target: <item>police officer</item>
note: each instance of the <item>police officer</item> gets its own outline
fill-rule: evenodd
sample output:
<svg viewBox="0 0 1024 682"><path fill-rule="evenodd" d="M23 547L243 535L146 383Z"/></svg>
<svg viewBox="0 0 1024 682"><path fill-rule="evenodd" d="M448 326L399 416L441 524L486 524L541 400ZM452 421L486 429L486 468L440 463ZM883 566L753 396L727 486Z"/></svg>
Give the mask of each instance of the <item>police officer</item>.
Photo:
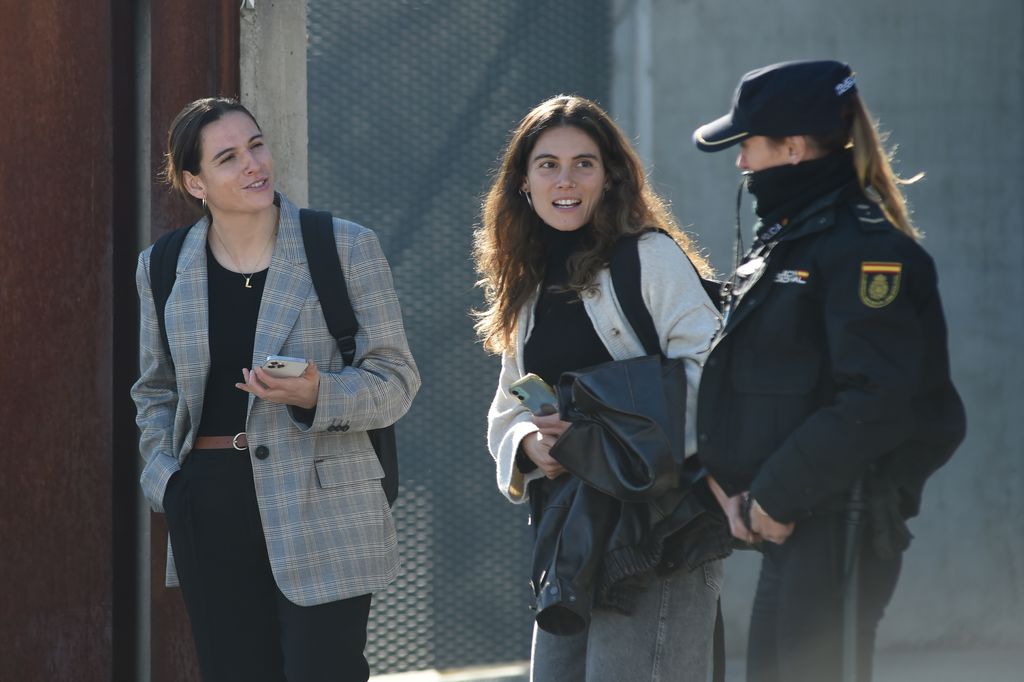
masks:
<svg viewBox="0 0 1024 682"><path fill-rule="evenodd" d="M856 665L858 680L870 680L875 631L897 582L901 553L911 539L904 521L918 512L924 479L950 456L965 434L963 404L950 381L945 326L933 261L920 246L899 186L848 65L834 61L777 63L748 73L740 80L730 113L694 131L698 149L714 153L740 144L737 163L756 202L756 238L725 289L725 322L706 363L699 393L698 436L701 458L710 473L712 488L737 538L762 546L763 562L752 614L747 664L749 681L839 680L845 655ZM843 653L844 589L852 572L857 574L859 588L844 611L855 614L856 656Z"/></svg>

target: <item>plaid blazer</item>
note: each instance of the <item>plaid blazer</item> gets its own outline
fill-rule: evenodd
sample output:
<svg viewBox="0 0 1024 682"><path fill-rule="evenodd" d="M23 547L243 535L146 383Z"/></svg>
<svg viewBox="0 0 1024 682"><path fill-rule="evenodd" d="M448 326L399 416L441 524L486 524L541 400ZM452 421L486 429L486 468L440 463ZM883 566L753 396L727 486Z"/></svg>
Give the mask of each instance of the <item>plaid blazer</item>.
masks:
<svg viewBox="0 0 1024 682"><path fill-rule="evenodd" d="M322 376L313 424L297 421L288 407L249 396L246 429L251 450L266 446L270 455L264 459L252 458L255 487L273 573L280 589L293 602L305 607L382 590L395 578L398 564L396 536L390 510L379 481L384 475L366 431L395 423L408 409L421 381L408 346L391 273L375 233L354 223L334 219L335 238L352 305L360 325L354 366L346 366L327 328L306 263L297 207L280 194L279 231L264 290L256 329L252 367L272 353L315 360ZM206 243L209 223L205 216L193 226L182 246L177 265L177 278L166 305L166 327L172 363L168 361L158 325L149 279L150 247L139 256L136 278L141 307L140 377L133 387L144 467L140 484L154 511L160 511L167 481L189 455L201 421L205 384L209 369ZM169 543L166 584L177 585Z"/></svg>

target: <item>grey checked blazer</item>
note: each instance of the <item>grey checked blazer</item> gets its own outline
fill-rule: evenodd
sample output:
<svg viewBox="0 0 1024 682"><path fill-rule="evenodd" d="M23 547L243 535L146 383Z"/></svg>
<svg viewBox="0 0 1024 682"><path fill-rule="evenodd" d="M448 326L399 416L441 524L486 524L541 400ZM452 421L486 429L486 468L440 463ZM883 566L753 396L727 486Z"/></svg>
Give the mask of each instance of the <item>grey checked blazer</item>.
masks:
<svg viewBox="0 0 1024 682"><path fill-rule="evenodd" d="M322 375L314 423L297 422L288 407L250 396L246 426L251 453L260 445L270 450L267 459L252 458L255 486L273 573L280 589L293 602L305 607L382 590L396 577L398 562L395 529L380 482L383 472L365 431L393 424L406 412L421 382L408 346L390 269L374 232L350 222L334 219L335 238L352 305L360 325L354 366L346 367L323 318L305 258L297 207L280 195L279 232L263 294L255 336L253 367L271 353L313 359ZM140 255L136 277L141 306L140 377L132 389L140 431L140 451L145 462L140 484L153 509L160 512L166 483L189 455L199 427L209 366L206 245L209 222L205 217L192 227L179 254L176 283L166 303L166 328L173 365L169 363L160 334L149 280L149 248ZM168 546L167 585L178 584Z"/></svg>

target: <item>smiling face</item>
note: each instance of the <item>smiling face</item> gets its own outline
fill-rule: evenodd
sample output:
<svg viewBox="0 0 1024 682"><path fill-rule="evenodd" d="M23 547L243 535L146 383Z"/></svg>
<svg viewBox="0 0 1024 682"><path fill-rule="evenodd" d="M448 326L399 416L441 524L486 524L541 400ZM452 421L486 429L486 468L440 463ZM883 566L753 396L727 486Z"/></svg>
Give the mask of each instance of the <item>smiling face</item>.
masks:
<svg viewBox="0 0 1024 682"><path fill-rule="evenodd" d="M561 231L574 231L590 222L607 186L606 174L599 147L591 137L577 127L562 126L548 129L540 135L528 158L526 176L521 189L531 194L532 204L538 216L548 225Z"/></svg>
<svg viewBox="0 0 1024 682"><path fill-rule="evenodd" d="M259 128L249 116L242 112L232 111L204 127L201 134L201 157L198 175L184 171L184 184L189 193L200 199L205 199L212 213L250 213L262 211L274 204L273 160Z"/></svg>

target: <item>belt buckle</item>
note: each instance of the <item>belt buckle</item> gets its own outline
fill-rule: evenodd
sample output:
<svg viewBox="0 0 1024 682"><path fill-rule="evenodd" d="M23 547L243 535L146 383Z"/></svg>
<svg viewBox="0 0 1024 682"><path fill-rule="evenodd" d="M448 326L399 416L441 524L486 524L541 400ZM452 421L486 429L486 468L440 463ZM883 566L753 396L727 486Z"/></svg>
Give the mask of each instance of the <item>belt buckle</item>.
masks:
<svg viewBox="0 0 1024 682"><path fill-rule="evenodd" d="M247 435L245 431L242 431L233 436L232 441L232 445L234 449L239 451L243 451L247 449ZM241 437L246 438L246 444L240 447L237 440Z"/></svg>

